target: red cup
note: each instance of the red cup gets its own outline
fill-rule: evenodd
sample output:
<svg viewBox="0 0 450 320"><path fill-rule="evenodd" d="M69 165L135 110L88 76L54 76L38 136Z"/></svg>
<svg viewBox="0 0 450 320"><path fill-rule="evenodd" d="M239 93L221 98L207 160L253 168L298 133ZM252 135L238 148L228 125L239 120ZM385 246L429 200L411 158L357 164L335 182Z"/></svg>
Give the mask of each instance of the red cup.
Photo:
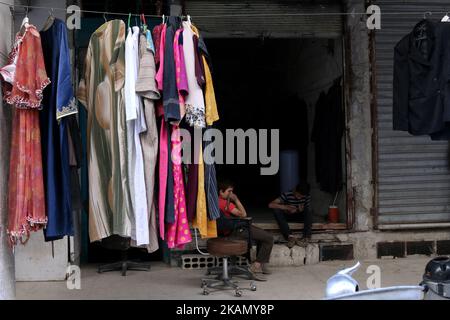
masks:
<svg viewBox="0 0 450 320"><path fill-rule="evenodd" d="M340 216L339 212L339 208L336 206L330 206L328 212L328 219L329 223L338 223L339 221L339 216Z"/></svg>

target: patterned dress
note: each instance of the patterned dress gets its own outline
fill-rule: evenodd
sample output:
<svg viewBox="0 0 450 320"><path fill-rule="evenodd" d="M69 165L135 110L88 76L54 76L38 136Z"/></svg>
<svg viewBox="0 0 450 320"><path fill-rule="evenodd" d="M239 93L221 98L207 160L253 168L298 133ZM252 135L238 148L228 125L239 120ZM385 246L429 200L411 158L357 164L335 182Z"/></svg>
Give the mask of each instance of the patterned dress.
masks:
<svg viewBox="0 0 450 320"><path fill-rule="evenodd" d="M125 38L126 28L124 22L120 20L113 20L102 25L91 37L86 57L84 75L79 87L78 96L81 103L86 107L88 114L87 134L89 171L89 232L91 241L97 241L115 235L126 237L131 237L131 220L133 213L128 182L127 164L126 125L124 100L125 56Z"/></svg>
<svg viewBox="0 0 450 320"><path fill-rule="evenodd" d="M9 57L8 65L1 69L0 73L5 80L4 87L5 101L15 107L13 112L12 135L10 161L8 206L8 234L12 245L16 246L19 241L23 244L29 239L30 232L39 230L46 226L47 222L42 164L41 137L39 123L39 111L43 96L43 90L50 82L46 72L43 55L40 35L34 26L27 24L23 35L17 35L14 47Z"/></svg>
<svg viewBox="0 0 450 320"><path fill-rule="evenodd" d="M189 224L188 222L183 175L181 161L181 141L179 128L177 126L173 126L171 138L172 144L172 160L173 170L174 186L175 220L174 224L168 224L167 229L167 243L169 248L181 248L186 244L192 241Z"/></svg>

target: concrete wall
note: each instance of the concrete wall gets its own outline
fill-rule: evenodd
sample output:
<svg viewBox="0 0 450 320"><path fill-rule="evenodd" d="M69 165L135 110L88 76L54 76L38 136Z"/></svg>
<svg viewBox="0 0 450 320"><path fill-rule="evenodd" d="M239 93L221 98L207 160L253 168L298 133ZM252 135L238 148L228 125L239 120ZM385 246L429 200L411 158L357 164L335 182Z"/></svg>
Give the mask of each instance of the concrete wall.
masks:
<svg viewBox="0 0 450 320"><path fill-rule="evenodd" d="M346 71L347 93L347 117L349 142L347 146L347 150L351 164L350 174L351 178L351 185L354 195L354 201L353 205L355 213L354 229L358 231L363 231L370 230L372 226L372 220L370 216L370 211L372 207L373 194L372 175L372 144L371 111L370 105L371 101L370 82L369 39L365 20L358 15L353 16L348 15L346 28L347 38L346 48L347 56L346 62L347 66ZM346 3L346 12L365 12L364 1L358 0L348 0Z"/></svg>
<svg viewBox="0 0 450 320"><path fill-rule="evenodd" d="M0 153L2 156L2 161L0 161L0 252L0 300L11 299L15 298L14 264L14 260L12 252L7 239L6 229L7 223L7 196L9 168L10 132L11 128L11 111L9 107L3 104L3 99L0 94ZM6 57L9 53L11 47L12 23L12 18L9 7L4 5L0 5L0 27L2 31L2 35L0 38L0 65L3 66L6 64ZM13 0L4 1L12 4Z"/></svg>

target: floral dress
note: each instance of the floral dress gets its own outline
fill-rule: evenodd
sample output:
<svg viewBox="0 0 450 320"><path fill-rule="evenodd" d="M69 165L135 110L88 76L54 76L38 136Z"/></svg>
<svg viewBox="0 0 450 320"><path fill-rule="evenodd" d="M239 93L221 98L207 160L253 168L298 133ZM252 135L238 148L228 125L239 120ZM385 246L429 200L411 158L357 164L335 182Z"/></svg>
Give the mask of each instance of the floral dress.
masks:
<svg viewBox="0 0 450 320"><path fill-rule="evenodd" d="M50 82L46 72L40 35L33 25L26 24L24 33L17 35L14 47L9 57L8 65L1 69L0 73L5 81L3 85L5 101L15 107L13 113L11 150L10 157L9 189L8 202L8 227L7 231L12 245L16 246L18 242L25 244L29 238L31 231L36 231L45 227L47 223L42 161L41 138L39 122L39 113L43 96L43 90Z"/></svg>

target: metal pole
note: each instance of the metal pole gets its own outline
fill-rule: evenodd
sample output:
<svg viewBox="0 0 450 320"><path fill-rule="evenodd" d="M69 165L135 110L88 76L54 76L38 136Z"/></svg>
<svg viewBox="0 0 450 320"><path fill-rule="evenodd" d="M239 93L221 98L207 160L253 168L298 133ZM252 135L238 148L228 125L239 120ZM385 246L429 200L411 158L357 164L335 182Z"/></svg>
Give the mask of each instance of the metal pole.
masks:
<svg viewBox="0 0 450 320"><path fill-rule="evenodd" d="M1 176L0 183L0 300L13 299L15 298L15 272L14 259L11 247L9 246L7 232L7 221L8 205L7 201L8 187L9 163L10 136L11 124L11 111L9 106L3 106L2 103L3 98L0 94L0 178Z"/></svg>
<svg viewBox="0 0 450 320"><path fill-rule="evenodd" d="M0 89L0 300L11 300L15 298L15 269L13 253L9 245L7 233L7 227L8 205L7 201L8 187L9 165L11 126L11 108L2 104L3 98ZM5 28L9 29L9 32L4 32L5 37L3 41L9 41L8 33L12 35L13 23L13 14L2 10L1 17ZM10 49L10 43L5 44L2 47ZM12 4L12 0L8 1Z"/></svg>

